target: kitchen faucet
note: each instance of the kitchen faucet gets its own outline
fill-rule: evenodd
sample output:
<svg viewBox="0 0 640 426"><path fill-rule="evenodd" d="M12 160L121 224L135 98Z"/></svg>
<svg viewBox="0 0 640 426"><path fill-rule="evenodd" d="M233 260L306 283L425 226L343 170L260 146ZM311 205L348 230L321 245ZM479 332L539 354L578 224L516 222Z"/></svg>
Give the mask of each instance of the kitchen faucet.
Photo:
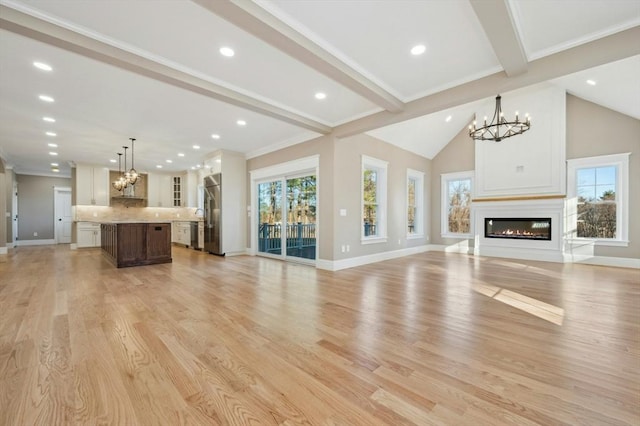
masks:
<svg viewBox="0 0 640 426"><path fill-rule="evenodd" d="M196 215L198 215L198 211L201 211L202 213L202 217L204 217L204 210L202 208L198 208L194 211L194 215L198 216Z"/></svg>

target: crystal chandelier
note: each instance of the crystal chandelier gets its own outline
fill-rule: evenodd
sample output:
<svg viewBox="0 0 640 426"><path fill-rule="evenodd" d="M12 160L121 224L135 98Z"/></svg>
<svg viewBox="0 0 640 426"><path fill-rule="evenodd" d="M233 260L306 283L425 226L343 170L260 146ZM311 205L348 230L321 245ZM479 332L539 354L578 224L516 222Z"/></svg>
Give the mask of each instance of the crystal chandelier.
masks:
<svg viewBox="0 0 640 426"><path fill-rule="evenodd" d="M474 120L473 124L469 126L469 136L475 140L490 140L498 142L509 137L521 134L530 129L530 118L527 113L523 122L519 120L518 112L515 113L515 121L507 121L504 117L501 107L501 96L497 94L495 112L490 124L487 124L487 117L484 118L484 124L481 128L476 128L476 121Z"/></svg>

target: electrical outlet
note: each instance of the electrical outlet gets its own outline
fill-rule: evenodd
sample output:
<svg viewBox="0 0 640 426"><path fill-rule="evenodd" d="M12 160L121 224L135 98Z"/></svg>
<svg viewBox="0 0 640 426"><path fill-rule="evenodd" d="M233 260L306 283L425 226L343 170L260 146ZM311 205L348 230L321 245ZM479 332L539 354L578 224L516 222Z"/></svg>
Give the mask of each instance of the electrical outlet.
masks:
<svg viewBox="0 0 640 426"><path fill-rule="evenodd" d="M350 250L350 246L348 245L346 245L346 251L349 252Z"/></svg>
<svg viewBox="0 0 640 426"><path fill-rule="evenodd" d="M398 239L398 245L401 245L401 239Z"/></svg>
<svg viewBox="0 0 640 426"><path fill-rule="evenodd" d="M159 213L156 212L155 215L156 218L159 217Z"/></svg>
<svg viewBox="0 0 640 426"><path fill-rule="evenodd" d="M35 237L39 236L38 235L38 232L34 232L33 235Z"/></svg>
<svg viewBox="0 0 640 426"><path fill-rule="evenodd" d="M345 245L342 245L341 248L342 253L343 253L347 250L346 249Z"/></svg>
<svg viewBox="0 0 640 426"><path fill-rule="evenodd" d="M96 212L93 212L92 216L95 217L97 217L98 216Z"/></svg>

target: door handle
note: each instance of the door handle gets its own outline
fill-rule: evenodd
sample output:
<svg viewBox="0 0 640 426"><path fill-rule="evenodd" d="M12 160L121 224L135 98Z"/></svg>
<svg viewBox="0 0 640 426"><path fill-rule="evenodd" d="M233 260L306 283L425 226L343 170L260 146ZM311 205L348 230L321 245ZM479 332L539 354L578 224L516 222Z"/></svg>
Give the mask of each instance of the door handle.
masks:
<svg viewBox="0 0 640 426"><path fill-rule="evenodd" d="M62 219L60 218L57 220L62 221Z"/></svg>

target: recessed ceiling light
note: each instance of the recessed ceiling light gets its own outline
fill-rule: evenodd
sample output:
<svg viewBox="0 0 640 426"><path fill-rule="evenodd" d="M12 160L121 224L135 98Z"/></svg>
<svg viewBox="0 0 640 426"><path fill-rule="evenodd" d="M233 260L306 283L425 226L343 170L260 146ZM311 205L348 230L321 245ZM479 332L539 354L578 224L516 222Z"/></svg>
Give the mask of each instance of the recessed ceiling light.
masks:
<svg viewBox="0 0 640 426"><path fill-rule="evenodd" d="M112 159L108 160L112 163L116 163L118 161L114 159Z"/></svg>
<svg viewBox="0 0 640 426"><path fill-rule="evenodd" d="M220 135L218 134L212 134L211 137L213 139L220 139Z"/></svg>
<svg viewBox="0 0 640 426"><path fill-rule="evenodd" d="M177 155L180 157L184 157L186 155L183 153L178 153Z"/></svg>
<svg viewBox="0 0 640 426"><path fill-rule="evenodd" d="M39 99L46 102L54 102L54 98L51 97L46 95L39 95Z"/></svg>
<svg viewBox="0 0 640 426"><path fill-rule="evenodd" d="M452 120L452 116L450 115L448 116L447 116L445 120L446 122L450 122Z"/></svg>
<svg viewBox="0 0 640 426"><path fill-rule="evenodd" d="M58 163L52 162L51 165L53 167L58 167L59 165Z"/></svg>
<svg viewBox="0 0 640 426"><path fill-rule="evenodd" d="M423 54L426 50L426 46L421 44L420 44L411 48L411 54L416 55L416 56L419 55Z"/></svg>
<svg viewBox="0 0 640 426"><path fill-rule="evenodd" d="M193 145L193 149L197 149L196 150L200 149L200 146L198 145Z"/></svg>
<svg viewBox="0 0 640 426"><path fill-rule="evenodd" d="M53 148L57 148L58 146L57 144L53 143L48 143L48 146Z"/></svg>
<svg viewBox="0 0 640 426"><path fill-rule="evenodd" d="M58 135L55 132L47 131L45 134L48 136L54 137Z"/></svg>
<svg viewBox="0 0 640 426"><path fill-rule="evenodd" d="M49 155L53 156L57 156L59 154L56 152L49 152Z"/></svg>
<svg viewBox="0 0 640 426"><path fill-rule="evenodd" d="M226 57L233 57L235 54L234 50L232 48L228 47L221 47L219 51L220 53L221 54Z"/></svg>
<svg viewBox="0 0 640 426"><path fill-rule="evenodd" d="M197 168L194 166L192 166L191 169L194 170Z"/></svg>
<svg viewBox="0 0 640 426"><path fill-rule="evenodd" d="M237 120L237 125L241 126L245 126L247 124L246 121L242 120Z"/></svg>
<svg viewBox="0 0 640 426"><path fill-rule="evenodd" d="M172 160L168 159L167 158L166 163L170 163L169 164L173 162Z"/></svg>
<svg viewBox="0 0 640 426"><path fill-rule="evenodd" d="M199 163L196 167L196 168L200 168L201 166Z"/></svg>
<svg viewBox="0 0 640 426"><path fill-rule="evenodd" d="M57 121L53 118L49 117L43 117L43 120L47 122L53 123Z"/></svg>
<svg viewBox="0 0 640 426"><path fill-rule="evenodd" d="M164 166L161 165L156 165L156 168L160 169Z"/></svg>
<svg viewBox="0 0 640 426"><path fill-rule="evenodd" d="M33 64L35 67L45 71L51 71L52 69L53 68L49 65L41 62L33 62Z"/></svg>
<svg viewBox="0 0 640 426"><path fill-rule="evenodd" d="M221 163L221 159L219 158L218 157L215 161L217 162L215 163Z"/></svg>
<svg viewBox="0 0 640 426"><path fill-rule="evenodd" d="M598 83L594 80L590 79L586 81L586 83L592 86L594 86Z"/></svg>
<svg viewBox="0 0 640 426"><path fill-rule="evenodd" d="M327 95L324 93L322 92L318 92L314 95L316 99L321 100L325 99Z"/></svg>

